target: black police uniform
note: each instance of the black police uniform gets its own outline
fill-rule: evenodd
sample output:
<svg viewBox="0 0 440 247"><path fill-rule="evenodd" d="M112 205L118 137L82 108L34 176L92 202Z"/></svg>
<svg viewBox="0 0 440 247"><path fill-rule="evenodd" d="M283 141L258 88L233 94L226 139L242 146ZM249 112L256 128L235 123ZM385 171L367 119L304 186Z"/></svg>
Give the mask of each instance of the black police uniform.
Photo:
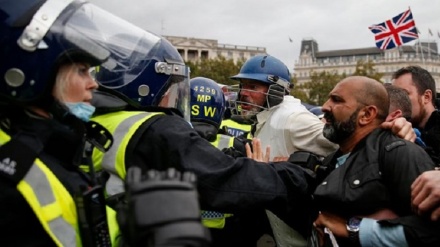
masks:
<svg viewBox="0 0 440 247"><path fill-rule="evenodd" d="M153 169L162 170L173 167L194 172L197 176L201 207L205 210L210 210L236 214L256 209L269 209L306 236L311 222L308 215L309 205L311 198L308 183L309 175L299 167L286 162L271 164L262 163L246 158L239 158L235 159L223 153L204 139L180 116L159 114L150 118L138 128L129 142L125 154L125 163L126 169L132 166L139 166L144 170ZM94 95L93 105L97 108L97 114L102 114L133 109L128 104L112 95L100 92ZM167 111L164 109L154 108L144 108L143 111Z"/></svg>
<svg viewBox="0 0 440 247"><path fill-rule="evenodd" d="M261 209L257 208L255 209L250 209L245 212L241 212L225 218L225 223L224 227L220 229L214 228L210 228L212 242L211 246L215 247L232 246L255 247L262 235L267 234L273 236L272 230L265 211ZM234 138L232 147L222 149L222 152L235 158L246 157L246 151L245 146L248 142L252 147L252 141L241 136ZM211 124L194 122L192 124L197 133L203 138L209 141L215 139L214 136L217 134L232 136L222 129L217 130L217 128Z"/></svg>

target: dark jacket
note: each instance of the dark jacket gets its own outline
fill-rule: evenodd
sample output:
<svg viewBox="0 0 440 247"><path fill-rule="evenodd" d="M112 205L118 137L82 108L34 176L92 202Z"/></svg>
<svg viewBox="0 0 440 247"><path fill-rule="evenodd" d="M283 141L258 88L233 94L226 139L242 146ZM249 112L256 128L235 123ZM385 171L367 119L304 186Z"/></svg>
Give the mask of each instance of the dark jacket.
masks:
<svg viewBox="0 0 440 247"><path fill-rule="evenodd" d="M422 140L425 142L426 146L425 150L430 156L434 162L437 166L440 166L440 112L436 109L431 115L428 121L423 129L420 129L421 135Z"/></svg>
<svg viewBox="0 0 440 247"><path fill-rule="evenodd" d="M253 247L257 246L257 242L265 233L273 237L274 239L271 227L264 209L258 208L256 209L249 209L244 212L237 213L232 216L225 219L225 225L222 229L210 228L211 238L211 247L236 246L249 247ZM238 137L234 137L221 129L217 133L217 128L210 124L197 122L192 124L194 128L201 137L211 142L216 139L214 134L220 134L229 136L234 139L231 147L221 149L221 151L235 158L246 157L245 143L252 145L251 140L247 139L242 136Z"/></svg>
<svg viewBox="0 0 440 247"><path fill-rule="evenodd" d="M357 216L367 216L381 209L390 209L401 217L410 216L415 217L411 208L411 184L422 172L434 169L433 162L423 149L413 143L400 139L387 130L377 129L371 133L359 143L355 147L343 165L333 170L315 190L314 197L318 206L321 210L331 212L346 218ZM334 166L340 154L338 151L324 160L325 165ZM404 227L417 227L408 225Z"/></svg>
<svg viewBox="0 0 440 247"><path fill-rule="evenodd" d="M194 172L197 176L201 207L205 210L209 210L235 214L253 209L269 209L295 228L306 234L308 229L305 225L309 219L303 213L308 207L310 200L310 192L308 186L309 175L296 166L286 162L274 164L261 163L245 158L239 158L235 159L223 153L201 137L182 117L174 115L157 115L144 122L136 131L128 144L125 155L125 167L138 166L145 170L152 169L163 170L173 166L181 171L186 170ZM95 95L93 104L99 109L100 105L100 96Z"/></svg>
<svg viewBox="0 0 440 247"><path fill-rule="evenodd" d="M80 188L89 186L90 182L79 169L79 163L81 160L84 142L83 130L79 129L75 130L54 120L31 117L20 110L12 112L13 118L5 117L1 119L2 128L8 135L14 137L18 133L23 131L37 135L44 143L44 147L38 157L57 177L72 196L79 192ZM13 183L4 176L0 176L0 218L1 246L56 246L42 226L29 205ZM22 150L15 150L22 155L29 155ZM28 141L26 144L31 145Z"/></svg>

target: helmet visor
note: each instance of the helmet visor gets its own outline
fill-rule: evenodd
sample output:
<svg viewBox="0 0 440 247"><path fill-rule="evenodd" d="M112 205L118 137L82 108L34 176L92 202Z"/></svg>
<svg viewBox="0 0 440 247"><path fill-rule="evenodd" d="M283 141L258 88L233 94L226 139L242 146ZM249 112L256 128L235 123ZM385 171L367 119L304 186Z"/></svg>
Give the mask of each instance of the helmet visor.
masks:
<svg viewBox="0 0 440 247"><path fill-rule="evenodd" d="M159 102L159 106L164 107L171 108L175 108L179 110L183 115L184 119L190 122L190 89L189 78L189 69L186 69L186 76L171 76L168 83L165 85L170 85L166 91L163 95Z"/></svg>
<svg viewBox="0 0 440 247"><path fill-rule="evenodd" d="M130 82L130 78L135 78L142 72L138 69L148 67L142 63L149 62L150 53L154 53L154 49L160 41L160 37L145 31L134 25L116 16L89 3L85 3L75 11L63 28L64 36L69 42L74 44L101 61L100 63L90 63L94 65L102 64L96 69L98 70L103 67L107 72L120 77L113 77L107 81L100 80L99 83L105 86L114 87L121 86ZM92 20L85 23L84 19Z"/></svg>

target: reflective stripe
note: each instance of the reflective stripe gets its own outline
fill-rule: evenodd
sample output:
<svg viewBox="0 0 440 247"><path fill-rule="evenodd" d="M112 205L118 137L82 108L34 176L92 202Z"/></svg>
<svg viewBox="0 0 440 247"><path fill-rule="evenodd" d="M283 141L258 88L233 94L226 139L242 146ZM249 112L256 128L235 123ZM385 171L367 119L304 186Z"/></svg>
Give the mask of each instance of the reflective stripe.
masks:
<svg viewBox="0 0 440 247"><path fill-rule="evenodd" d="M76 211L73 199L59 180L41 160L36 159L22 180L17 184L17 189L25 199L40 222L42 226L57 246L76 246L80 239L77 231L77 226ZM10 141L10 136L0 129L0 145ZM63 200L56 201L59 196Z"/></svg>
<svg viewBox="0 0 440 247"><path fill-rule="evenodd" d="M227 119L222 121L220 128L227 127L228 134L236 137L240 136L246 133L247 133L245 137L249 139L253 138L251 133L252 125L250 124L242 124L235 121L231 119Z"/></svg>
<svg viewBox="0 0 440 247"><path fill-rule="evenodd" d="M217 135L216 145L215 146L220 150L224 150L222 149L227 148L233 146L233 139L234 137L229 136L219 134L221 135Z"/></svg>
<svg viewBox="0 0 440 247"><path fill-rule="evenodd" d="M47 176L43 170L35 163L34 163L22 181L26 182L31 188L37 200L38 200L39 208L35 208L31 206L41 223L42 220L46 222L50 230L49 235L53 235L56 239L55 242L59 241L60 245L58 246L76 246L76 241L77 233L75 227L70 224L62 217L61 211L62 211L61 207L56 200L54 193L55 193ZM59 212L53 212L56 217L52 219L50 214L44 214L45 211L53 210L54 206L58 208ZM31 200L32 196L27 193L24 193L20 190L27 201ZM44 215L39 215L38 210L43 214ZM43 216L43 219L39 218ZM44 227L44 222L42 222L42 223Z"/></svg>
<svg viewBox="0 0 440 247"><path fill-rule="evenodd" d="M102 162L102 167L108 171L112 172L117 174L117 169L116 158L118 154L119 147L120 147L125 135L127 134L127 130L131 128L135 123L144 118L150 115L149 113L140 113L129 117L120 123L118 125L113 133L112 132L113 138L113 144L111 148L104 154ZM125 170L125 164L119 164L124 166Z"/></svg>
<svg viewBox="0 0 440 247"><path fill-rule="evenodd" d="M127 145L139 126L141 125L153 116L160 114L165 114L160 112L156 113L123 111L103 115L95 117L92 119L107 128L113 134L113 146L104 154L94 153L94 161L95 165L99 165L111 174L110 178L106 183L106 192L108 196L111 196L125 191L123 181L125 178L126 173L125 160L125 154Z"/></svg>
<svg viewBox="0 0 440 247"><path fill-rule="evenodd" d="M108 196L112 196L120 193L125 192L124 184L123 180L116 175L111 173L110 172L110 176L106 183L105 188L106 193Z"/></svg>

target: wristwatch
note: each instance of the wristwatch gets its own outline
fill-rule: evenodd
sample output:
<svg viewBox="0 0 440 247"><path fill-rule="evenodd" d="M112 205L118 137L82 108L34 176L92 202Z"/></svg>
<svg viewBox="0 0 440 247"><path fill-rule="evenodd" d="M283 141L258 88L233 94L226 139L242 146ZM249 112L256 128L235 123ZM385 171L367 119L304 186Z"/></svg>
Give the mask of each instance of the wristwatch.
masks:
<svg viewBox="0 0 440 247"><path fill-rule="evenodd" d="M351 246L360 246L359 233L360 225L362 218L356 217L352 217L347 221L347 225L346 225L349 235L349 240L351 244Z"/></svg>

